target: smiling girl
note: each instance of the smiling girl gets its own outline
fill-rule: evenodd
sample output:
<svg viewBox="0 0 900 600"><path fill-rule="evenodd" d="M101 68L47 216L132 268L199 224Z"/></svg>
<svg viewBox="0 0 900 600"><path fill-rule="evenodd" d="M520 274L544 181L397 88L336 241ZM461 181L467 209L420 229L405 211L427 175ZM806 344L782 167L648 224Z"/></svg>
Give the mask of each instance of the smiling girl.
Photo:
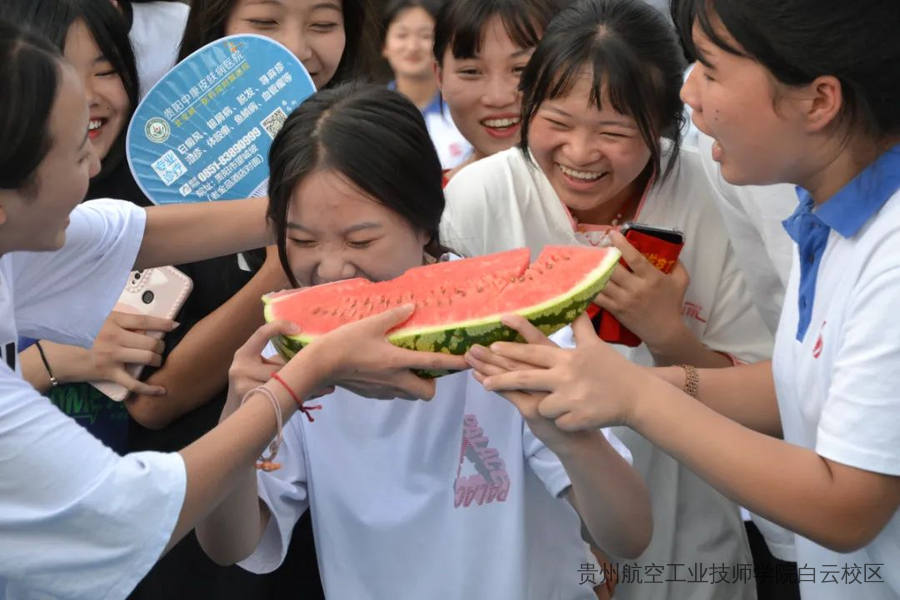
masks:
<svg viewBox="0 0 900 600"><path fill-rule="evenodd" d="M480 255L527 245L535 255L547 244L603 244L607 236L620 249L631 270L619 266L595 302L640 337L643 343L634 348L616 347L631 361L645 365L693 364L716 368L766 358L772 339L748 297L716 205L715 197L694 150L680 148L681 103L678 97L683 71L677 37L665 17L638 0L580 0L558 14L549 26L522 75L523 106L521 147L506 150L464 168L446 187L448 205L441 224L442 238L466 255ZM620 434L635 456L635 466L650 486L655 522L653 540L636 564L750 563L750 553L738 507L640 435L623 428ZM662 274L615 230L619 224L631 220L684 232L686 242L680 263L670 275ZM623 581L616 591L616 598L754 598L754 586L734 581L718 585L665 581L652 585Z"/></svg>
<svg viewBox="0 0 900 600"><path fill-rule="evenodd" d="M434 53L440 90L455 125L472 146L472 154L448 175L448 179L465 165L515 145L520 140L521 96L518 90L520 76L545 27L563 2L554 0L447 0L438 15L435 30Z"/></svg>
<svg viewBox="0 0 900 600"><path fill-rule="evenodd" d="M428 403L404 401L394 389L368 386L349 378L322 399L314 420L292 419L285 427L280 469L258 475L248 468L242 483L197 530L203 547L219 564L236 562L254 572L269 572L282 562L298 517L310 510L326 596L337 598L439 598L594 599L593 591L574 576L585 559L579 516L590 536L618 554L639 554L650 535L649 502L640 478L614 448L615 439L597 430L570 437L532 416L530 396L512 396L512 403L483 392L467 371L439 378L436 397ZM355 277L383 280L438 259L444 252L437 229L443 207L440 165L419 110L403 96L378 86L333 89L316 94L292 113L271 147L269 216L276 228L281 261L294 284L311 285ZM237 406L229 401L223 419Z"/></svg>
<svg viewBox="0 0 900 600"><path fill-rule="evenodd" d="M150 204L133 179L125 159L125 129L138 99L138 85L134 59L129 42L127 26L119 12L109 3L84 0L11 0L4 5L8 15L40 32L58 46L80 77L88 98L89 110L88 140L101 161L101 170L91 178L86 198L124 198L142 207ZM117 452L125 452L129 413L122 404L112 401L86 381L113 381L147 393L159 393L159 389L138 382L125 371L124 356L140 363L156 363L159 359L159 342L133 330L146 328L137 319L114 311L104 325L93 350L45 341L25 349L21 355L25 377L62 409ZM52 386L46 375L46 368L51 368L59 385Z"/></svg>
<svg viewBox="0 0 900 600"><path fill-rule="evenodd" d="M435 21L439 4L432 0L393 0L387 4L382 21L384 36L382 53L394 75L394 80L388 84L389 89L395 89L410 98L422 112L443 168L450 170L469 157L471 147L455 126L446 104L442 100L439 92L433 55Z"/></svg>
<svg viewBox="0 0 900 600"><path fill-rule="evenodd" d="M679 368L647 370L626 362L596 339L573 351L526 346L498 345L495 352L538 367L490 377L484 383L490 389L528 389L549 392L540 413L570 431L619 423L634 428L710 483L755 512L793 530L803 599L834 600L851 597L884 600L900 597L900 573L886 566L900 562L900 327L895 308L900 288L900 84L895 71L900 58L897 3L890 0L870 0L861 4L811 0L685 1L678 16L683 37L701 60L681 90L698 128L715 139L712 154L728 181L735 184L791 183L798 186L798 207L783 224L796 245L772 362L730 369L700 370L693 379L693 398L678 390L686 374Z"/></svg>

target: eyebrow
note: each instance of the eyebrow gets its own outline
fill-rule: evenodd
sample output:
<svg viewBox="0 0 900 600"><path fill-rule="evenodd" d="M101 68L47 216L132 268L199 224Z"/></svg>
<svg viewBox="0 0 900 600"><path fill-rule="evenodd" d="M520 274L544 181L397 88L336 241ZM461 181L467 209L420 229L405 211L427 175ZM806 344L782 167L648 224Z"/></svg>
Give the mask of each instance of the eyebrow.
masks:
<svg viewBox="0 0 900 600"><path fill-rule="evenodd" d="M510 55L511 58L518 58L523 56L533 51L534 48L525 48L515 52Z"/></svg>
<svg viewBox="0 0 900 600"><path fill-rule="evenodd" d="M373 222L363 222L351 226L342 230L341 234L346 235L361 230L381 228L381 224ZM291 222L287 222L286 227L290 229L296 229L310 234L314 234L314 231L298 223Z"/></svg>

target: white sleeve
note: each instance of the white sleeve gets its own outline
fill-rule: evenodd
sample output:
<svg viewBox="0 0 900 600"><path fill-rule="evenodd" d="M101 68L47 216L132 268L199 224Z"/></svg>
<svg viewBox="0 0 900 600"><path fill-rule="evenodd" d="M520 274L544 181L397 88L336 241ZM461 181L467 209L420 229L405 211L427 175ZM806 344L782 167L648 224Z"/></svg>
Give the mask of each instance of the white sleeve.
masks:
<svg viewBox="0 0 900 600"><path fill-rule="evenodd" d="M5 366L0 364L0 547L0 592L5 578L8 597L124 598L158 560L172 533L183 503L186 484L185 467L180 455L149 452L135 453L120 458Z"/></svg>
<svg viewBox="0 0 900 600"><path fill-rule="evenodd" d="M72 213L63 248L55 252L14 252L12 261L15 286L15 311L17 328L20 335L84 346L89 346L121 293L142 242L146 220L145 210L129 202L112 200L94 200L78 205Z"/></svg>
<svg viewBox="0 0 900 600"><path fill-rule="evenodd" d="M725 259L723 263L707 324L704 330L701 341L713 350L727 353L742 362L753 362L770 359L774 341L771 333L751 299L746 287L743 275L736 264L732 246L727 243Z"/></svg>
<svg viewBox="0 0 900 600"><path fill-rule="evenodd" d="M480 256L487 253L484 230L493 226L494 220L490 212L491 202L498 203L503 201L495 194L490 194L483 175L485 171L482 165L475 163L466 167L453 177L445 188L446 203L440 225L440 234L442 244L459 254L467 257Z"/></svg>
<svg viewBox="0 0 900 600"><path fill-rule="evenodd" d="M259 574L272 572L280 566L286 556L294 526L309 506L307 487L307 476L302 427L298 421L305 416L298 411L284 427L282 444L275 460L281 464L281 469L269 472L258 471L257 480L259 497L268 507L271 515L260 542L253 554L237 564L244 569Z"/></svg>
<svg viewBox="0 0 900 600"><path fill-rule="evenodd" d="M853 467L895 476L900 475L900 340L900 321L897 317L896 307L900 282L900 261L892 260L889 269L879 269L869 264L862 274L845 310L846 317L842 328L843 338L836 352L830 388L818 426L815 451L822 456ZM895 236L879 251L884 254L900 253L900 244Z"/></svg>
<svg viewBox="0 0 900 600"><path fill-rule="evenodd" d="M557 455L553 452L538 438L531 431L523 419L523 450L529 466L542 482L550 494L559 498L571 485L569 477ZM600 430L611 445L630 465L633 461L631 453L628 449L608 427Z"/></svg>

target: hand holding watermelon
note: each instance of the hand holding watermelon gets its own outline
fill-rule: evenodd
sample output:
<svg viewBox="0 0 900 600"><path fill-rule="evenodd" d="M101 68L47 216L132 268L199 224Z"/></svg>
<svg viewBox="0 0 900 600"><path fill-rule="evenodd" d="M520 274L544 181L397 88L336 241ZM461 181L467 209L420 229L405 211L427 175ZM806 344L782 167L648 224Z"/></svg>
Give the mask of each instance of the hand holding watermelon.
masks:
<svg viewBox="0 0 900 600"><path fill-rule="evenodd" d="M403 305L340 327L313 340L305 350L290 360L280 373L290 383L293 377L302 377L310 369L315 369L318 383L323 386L341 386L363 396L380 398L430 399L435 393L435 380L421 378L413 373L413 369L435 371L454 371L468 368L464 358L450 354L407 350L387 342L386 335L389 330L409 319L414 310L414 305Z"/></svg>
<svg viewBox="0 0 900 600"><path fill-rule="evenodd" d="M576 347L569 350L541 343L498 342L467 355L468 362L476 369L476 376L486 389L506 395L511 392L546 393L535 406L539 415L554 422L559 429L570 432L588 430L615 425L627 425L631 422L641 380L649 376L645 369L628 361L610 346L599 339L589 318L583 313L573 323ZM537 340L538 329L526 321L504 317L504 322L515 329L527 340Z"/></svg>

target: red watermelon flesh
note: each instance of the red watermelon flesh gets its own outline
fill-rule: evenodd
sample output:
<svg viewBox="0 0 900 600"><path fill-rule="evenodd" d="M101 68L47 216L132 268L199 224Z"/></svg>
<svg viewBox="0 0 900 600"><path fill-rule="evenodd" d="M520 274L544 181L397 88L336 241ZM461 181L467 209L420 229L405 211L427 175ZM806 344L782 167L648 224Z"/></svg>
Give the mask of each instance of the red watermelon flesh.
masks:
<svg viewBox="0 0 900 600"><path fill-rule="evenodd" d="M614 248L547 246L531 266L527 266L529 251L525 249L413 268L391 281L373 282L356 279L270 295L264 298L266 320L285 319L297 323L302 330L299 334L273 340L287 359L316 337L342 325L408 302L416 303L416 312L404 323L390 332L389 339L394 344L411 349L463 353L473 344L515 339L518 333L500 324L500 317L507 313L520 313L548 334L573 321L606 283L619 258L619 252Z"/></svg>

